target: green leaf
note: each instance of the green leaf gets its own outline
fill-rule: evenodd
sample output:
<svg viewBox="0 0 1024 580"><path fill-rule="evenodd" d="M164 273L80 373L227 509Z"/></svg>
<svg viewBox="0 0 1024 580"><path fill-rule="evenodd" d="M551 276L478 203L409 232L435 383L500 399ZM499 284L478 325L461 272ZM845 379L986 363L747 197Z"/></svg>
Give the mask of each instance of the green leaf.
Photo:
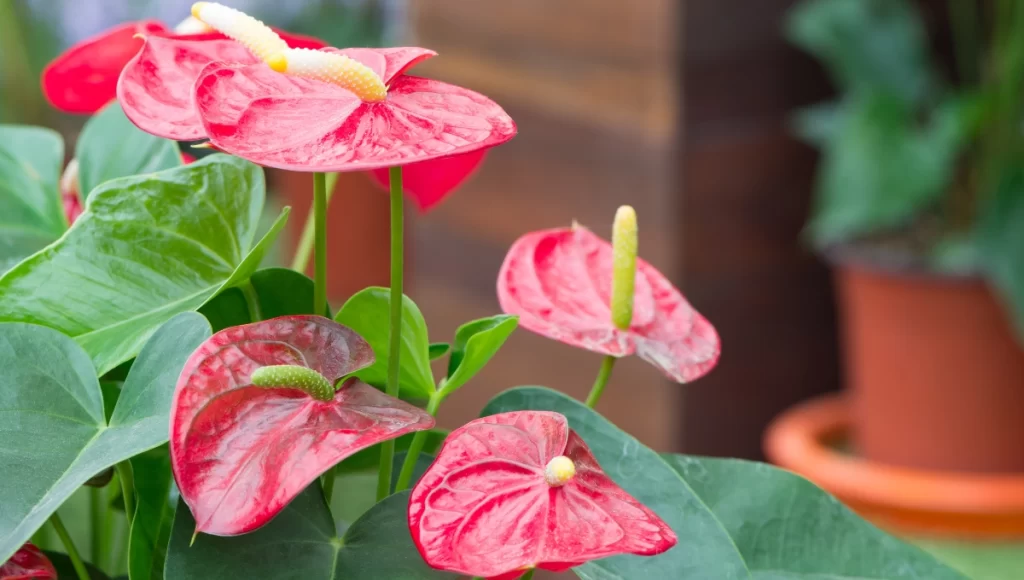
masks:
<svg viewBox="0 0 1024 580"><path fill-rule="evenodd" d="M51 327L75 339L91 357L99 376L133 357L156 328L180 312L195 310L219 292L247 280L285 222L286 211L272 230L255 246L252 242L265 196L262 170L248 162L224 155L215 155L191 165L144 176L128 177L106 182L93 192L86 211L64 237L0 277L0 322L26 322ZM69 289L74 289L74 300L68 300Z"/></svg>
<svg viewBox="0 0 1024 580"><path fill-rule="evenodd" d="M1024 341L1024 230L1021 226L1024 221L1024 170L1014 165L1002 175L997 186L983 203L976 227L977 255L986 276L993 284L1009 310L1018 338Z"/></svg>
<svg viewBox="0 0 1024 580"><path fill-rule="evenodd" d="M912 3L905 0L805 0L797 5L787 17L786 30L788 39L822 61L841 90L851 92L878 91L896 96L906 103L921 103L935 86L928 39L922 20Z"/></svg>
<svg viewBox="0 0 1024 580"><path fill-rule="evenodd" d="M416 485L416 484L434 462L436 458L435 456L427 453L420 453L417 457L413 472L413 475L409 485L409 490ZM401 469L408 454L406 450L395 454L393 464L391 487L391 493L394 493L395 488L399 478Z"/></svg>
<svg viewBox="0 0 1024 580"><path fill-rule="evenodd" d="M117 178L152 173L181 166L182 162L176 142L151 135L137 128L125 115L117 102L112 102L87 121L76 144L75 155L79 162L79 184L83 202L87 201L96 187L104 182Z"/></svg>
<svg viewBox="0 0 1024 580"><path fill-rule="evenodd" d="M73 340L49 328L19 323L0 324L0 412L5 419L0 423L0 436L6 452L0 454L0 489L4 490L0 515L0 562L15 552L77 488L93 476L107 468L167 441L171 397L179 374L188 356L211 334L207 322L197 313L182 313L165 324L148 340L128 375L110 422L105 419L101 391L90 358Z"/></svg>
<svg viewBox="0 0 1024 580"><path fill-rule="evenodd" d="M792 129L797 136L804 141L819 148L824 148L835 139L843 125L845 112L841 103L833 102L826 102L806 107L798 111L792 118Z"/></svg>
<svg viewBox="0 0 1024 580"><path fill-rule="evenodd" d="M664 519L679 537L677 546L655 557L618 556L590 562L573 569L579 577L590 580L622 580L639 578L797 580L892 580L896 579L963 580L961 576L922 551L893 538L860 519L820 489L798 477L762 464L672 457L672 464L579 402L559 392L541 387L517 387L499 395L482 411L482 416L523 409L548 410L562 413L592 451L604 470L614 481Z"/></svg>
<svg viewBox="0 0 1024 580"><path fill-rule="evenodd" d="M335 317L337 322L354 330L369 343L375 354L375 363L355 374L366 383L379 387L386 386L389 344L390 290L382 287L369 287L355 294L344 304ZM419 309L409 297L403 295L403 307L400 355L400 386L406 394L428 398L435 390L430 364L427 326Z"/></svg>
<svg viewBox="0 0 1024 580"><path fill-rule="evenodd" d="M130 580L161 580L174 516L174 506L169 501L172 482L170 459L167 446L165 445L135 456L131 461L134 472L134 480L137 503L129 535L129 550L128 563Z"/></svg>
<svg viewBox="0 0 1024 580"><path fill-rule="evenodd" d="M58 190L58 183L64 156L63 140L56 132L41 128L6 125L0 125L0 274L60 237L67 228Z"/></svg>
<svg viewBox="0 0 1024 580"><path fill-rule="evenodd" d="M454 346L449 361L448 376L441 390L443 396L447 396L469 381L476 373L480 371L501 347L518 325L518 316L497 315L465 323L457 329Z"/></svg>
<svg viewBox="0 0 1024 580"><path fill-rule="evenodd" d="M46 550L43 551L53 565L57 573L58 580L78 580L78 576L71 561L70 557L63 553ZM109 576L95 566L88 562L84 562L91 580L109 580Z"/></svg>
<svg viewBox="0 0 1024 580"><path fill-rule="evenodd" d="M433 570L424 563L412 541L407 522L408 491L390 496L367 511L339 539L319 486L314 484L301 494L284 510L266 526L249 534L235 537L219 537L200 534L193 545L188 547L196 525L186 505L179 503L170 545L165 573L166 578L187 578L191 580L225 580L259 578L312 578L332 580L413 580L456 579L456 575Z"/></svg>
<svg viewBox="0 0 1024 580"><path fill-rule="evenodd" d="M443 356L448 353L451 347L451 344L440 342L442 343L430 343L428 350L428 355L431 360L435 360Z"/></svg>
<svg viewBox="0 0 1024 580"><path fill-rule="evenodd" d="M814 212L807 230L815 244L824 246L906 224L924 210L934 205L950 187L957 155L966 142L976 118L975 102L967 99L951 100L936 110L923 128L907 105L892 97L875 93L847 101L837 132L824 151L824 158L818 179Z"/></svg>
<svg viewBox="0 0 1024 580"><path fill-rule="evenodd" d="M250 279L257 296L263 320L289 315L311 314L313 310L313 281L306 276L293 270L281 268L268 268L253 273ZM228 327L251 323L248 308L243 292L238 288L231 288L221 293L198 310L209 320L215 332Z"/></svg>
<svg viewBox="0 0 1024 580"><path fill-rule="evenodd" d="M375 445L358 452L347 458L335 467L338 473L348 473L378 469L380 460L380 445ZM436 454L444 440L448 436L449 431L438 428L427 430L426 438L422 452L428 454ZM408 450L415 433L411 433L395 439L395 452L402 452Z"/></svg>

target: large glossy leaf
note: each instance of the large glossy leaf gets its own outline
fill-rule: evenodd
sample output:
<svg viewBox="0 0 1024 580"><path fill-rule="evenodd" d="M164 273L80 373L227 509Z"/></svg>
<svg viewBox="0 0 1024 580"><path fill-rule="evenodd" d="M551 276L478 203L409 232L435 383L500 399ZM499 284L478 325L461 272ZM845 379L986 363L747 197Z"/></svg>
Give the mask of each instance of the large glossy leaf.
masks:
<svg viewBox="0 0 1024 580"><path fill-rule="evenodd" d="M353 331L326 318L314 316L286 316L218 332L192 354L181 373L172 402L170 447L173 472L182 496L198 522L197 531L224 536L249 532L265 524L319 475L356 451L398 436L432 427L435 420L422 410L386 395L352 377L331 393L330 389L343 377L372 363L371 348ZM289 365L313 372L329 383L328 394L318 399L302 388L305 377L286 378L270 387L253 385L253 374L267 366Z"/></svg>
<svg viewBox="0 0 1024 580"><path fill-rule="evenodd" d="M291 315L313 314L313 282L305 275L290 269L280 268L268 268L253 273L250 279L258 301L262 320ZM245 296L238 287L226 290L207 303L199 310L210 322L215 331L252 322Z"/></svg>
<svg viewBox="0 0 1024 580"><path fill-rule="evenodd" d="M101 392L90 358L73 340L49 328L19 323L0 324L0 411L4 419L0 424L0 439L3 443L0 461L0 562L16 551L76 489L93 476L107 468L166 441L172 388L187 357L210 333L208 323L196 313L182 313L163 325L148 341L130 371L110 422L105 419Z"/></svg>
<svg viewBox="0 0 1024 580"><path fill-rule="evenodd" d="M129 535L129 546L128 563L130 580L162 580L167 546L169 541L174 514L174 506L169 502L172 480L169 454L165 445L135 456L131 461L134 473L134 480L137 503Z"/></svg>
<svg viewBox="0 0 1024 580"><path fill-rule="evenodd" d="M680 539L677 547L654 557L616 556L574 568L577 576L589 580L631 580L637 578L671 578L675 580L734 579L781 580L892 580L899 579L964 580L961 576L922 551L885 534L862 520L818 488L799 478L759 464L739 462L684 469L687 460L673 460L673 465L592 410L564 394L541 387L518 387L500 394L485 407L483 415L522 409L540 409L560 412L587 443L606 472L619 485L666 520ZM701 459L692 465L705 465Z"/></svg>
<svg viewBox="0 0 1024 580"><path fill-rule="evenodd" d="M117 102L112 102L86 123L76 145L75 154L79 162L79 181L81 194L86 201L94 188L107 181L116 178L150 173L181 166L181 157L176 143L143 132L130 122Z"/></svg>
<svg viewBox="0 0 1024 580"><path fill-rule="evenodd" d="M369 343L375 354L375 363L357 374L364 382L380 387L386 386L389 344L390 289L378 287L369 287L352 296L342 307L335 317L336 321L356 331ZM426 323L416 304L407 296L403 296L400 361L400 384L404 393L428 398L435 390L430 364L428 335Z"/></svg>
<svg viewBox="0 0 1024 580"><path fill-rule="evenodd" d="M221 290L236 285L249 277L285 222L285 213L259 243L252 245L266 190L261 169L251 164L225 155L216 155L190 165L158 173L107 181L92 193L86 211L64 237L0 277L0 321L33 323L51 327L73 337L89 354L100 376L138 353L143 343L158 326L180 312L195 310ZM75 300L67 299L73 287Z"/></svg>
<svg viewBox="0 0 1024 580"><path fill-rule="evenodd" d="M518 316L498 315L469 322L458 328L449 361L448 376L441 390L445 397L463 385L479 372L501 347L518 325Z"/></svg>
<svg viewBox="0 0 1024 580"><path fill-rule="evenodd" d="M342 537L336 536L335 527L318 485L314 485L304 491L267 526L251 534L230 538L201 535L189 546L196 524L184 503L179 505L169 550L165 574L167 578L187 578L191 580L247 580L253 578L347 580L431 580L453 579L457 576L431 569L423 562L410 537L406 514L409 492L403 492L389 497L369 510L350 527Z"/></svg>
<svg viewBox="0 0 1024 580"><path fill-rule="evenodd" d="M45 128L0 125L0 272L4 272L18 262L57 239L68 228L63 214L57 185L64 156L63 142L59 134Z"/></svg>

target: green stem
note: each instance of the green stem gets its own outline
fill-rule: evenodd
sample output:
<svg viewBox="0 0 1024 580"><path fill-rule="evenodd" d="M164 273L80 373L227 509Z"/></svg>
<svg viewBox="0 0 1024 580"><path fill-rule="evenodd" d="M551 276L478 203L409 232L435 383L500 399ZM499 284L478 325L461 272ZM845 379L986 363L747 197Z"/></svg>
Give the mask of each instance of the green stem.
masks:
<svg viewBox="0 0 1024 580"><path fill-rule="evenodd" d="M54 512L50 517L49 521L63 544L75 570L79 580L90 580L90 576L74 543L62 521L58 513Z"/></svg>
<svg viewBox="0 0 1024 580"><path fill-rule="evenodd" d="M135 513L134 504L134 478L132 466L128 460L119 462L116 466L116 469L121 486L126 516L130 528Z"/></svg>
<svg viewBox="0 0 1024 580"><path fill-rule="evenodd" d="M592 409L594 409L604 391L610 377L617 358L610 355L606 355L603 360L597 377L586 400L586 406Z"/></svg>
<svg viewBox="0 0 1024 580"><path fill-rule="evenodd" d="M333 494L335 479L334 467L332 467L323 475L322 484L323 492L328 506L330 506Z"/></svg>
<svg viewBox="0 0 1024 580"><path fill-rule="evenodd" d="M391 210L390 214L391 258L390 325L386 394L393 397L399 397L399 379L403 289L403 254L404 214L403 204L404 198L401 167L393 167L389 169ZM389 495L395 443L393 439L382 442L377 492L377 502Z"/></svg>
<svg viewBox="0 0 1024 580"><path fill-rule="evenodd" d="M313 248L315 232L315 213L312 209L312 204L311 209L307 216L305 224L291 264L291 269L303 273L306 271ZM336 183L338 179L338 173L331 173L326 176L325 182L326 196L326 202L328 206L334 194Z"/></svg>
<svg viewBox="0 0 1024 580"><path fill-rule="evenodd" d="M315 224L315 243L314 258L315 262L314 283L314 313L324 315L327 311L326 286L326 217L327 205L325 173L316 172L314 176L314 204L313 209Z"/></svg>
<svg viewBox="0 0 1024 580"><path fill-rule="evenodd" d="M535 571L535 567L534 569L531 569L525 574L519 579L521 580L531 580L533 577Z"/></svg>
<svg viewBox="0 0 1024 580"><path fill-rule="evenodd" d="M396 493L407 489L411 483L418 457L426 441L428 431L425 430L416 432L411 443L401 469L395 488ZM441 394L435 393L429 401L425 411L432 416L435 416L442 400Z"/></svg>
<svg viewBox="0 0 1024 580"><path fill-rule="evenodd" d="M239 288L244 296L249 315L250 322L257 322L262 320L262 314L258 295L250 279L240 285Z"/></svg>
<svg viewBox="0 0 1024 580"><path fill-rule="evenodd" d="M94 487L89 489L89 501L90 521L92 538L91 539L91 561L95 563L100 563L105 552L105 539L109 537L109 530L104 527L107 506L105 502L105 488Z"/></svg>

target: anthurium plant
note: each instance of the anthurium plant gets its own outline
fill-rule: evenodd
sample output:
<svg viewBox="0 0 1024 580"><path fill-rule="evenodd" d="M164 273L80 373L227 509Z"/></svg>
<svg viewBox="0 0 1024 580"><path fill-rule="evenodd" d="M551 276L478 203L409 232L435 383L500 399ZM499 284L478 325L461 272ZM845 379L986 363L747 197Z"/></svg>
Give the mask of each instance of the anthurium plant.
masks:
<svg viewBox="0 0 1024 580"><path fill-rule="evenodd" d="M1020 132L1024 101L1024 3L1009 1L951 0L941 4L930 38L919 4L909 0L803 0L789 13L786 29L789 40L821 61L839 92L837 99L805 109L796 119L797 133L822 151L814 208L806 231L813 244L829 252L853 250L888 268L983 276L1001 294L1020 337L1024 337L1024 247L1017 239L1024 217L1024 135ZM939 48L947 36L953 43L952 66L942 67Z"/></svg>
<svg viewBox="0 0 1024 580"><path fill-rule="evenodd" d="M422 209L438 203L482 162L483 151L513 138L517 126L496 102L470 90L409 74L415 64L436 54L423 48L337 49L277 31L227 6L202 2L176 31L158 23L129 23L85 42L57 59L43 78L55 106L92 114L68 167L59 135L32 127L0 127L0 235L3 264L0 291L0 578L154 579L338 578L353 579L531 578L537 569L569 571L584 579L962 578L935 559L871 526L807 480L760 463L657 453L613 425L596 411L617 359L636 354L676 384L690 383L713 369L721 350L715 329L654 266L638 258L636 213L626 205L615 215L611 243L580 225L525 234L495 268L501 313L465 323L448 342L430 336L424 316L402 287L405 172L417 186L410 194ZM324 297L327 184L342 171L384 171L391 199L391 287L363 289L333 312ZM543 386L512 386L489 402L476 419L448 433L434 422L438 410L455 390L475 387L476 376L520 325L566 346L594 351L597 379L585 403ZM259 226L266 195L262 166L313 173L311 236L315 275L261 266L289 214L286 208L270 227ZM196 161L182 159L177 141L201 142L218 152ZM442 377L432 374L432 360L448 358ZM70 508L86 496L89 515Z"/></svg>

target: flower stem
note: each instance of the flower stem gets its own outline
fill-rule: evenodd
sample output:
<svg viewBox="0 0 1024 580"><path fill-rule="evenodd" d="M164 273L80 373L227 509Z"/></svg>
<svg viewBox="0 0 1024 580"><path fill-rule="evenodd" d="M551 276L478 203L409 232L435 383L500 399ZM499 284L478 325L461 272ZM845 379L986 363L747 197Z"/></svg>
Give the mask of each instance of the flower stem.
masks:
<svg viewBox="0 0 1024 580"><path fill-rule="evenodd" d="M390 215L391 275L390 310L390 326L386 394L392 397L399 397L399 378L403 291L403 254L404 214L403 203L404 199L401 167L391 167L389 172L391 209ZM389 495L392 472L392 464L396 442L392 439L382 443L377 491L377 502Z"/></svg>
<svg viewBox="0 0 1024 580"><path fill-rule="evenodd" d="M94 487L89 489L89 505L92 542L91 543L91 560L93 563L100 564L107 547L106 544L109 537L109 528L105 525L107 507L105 501L105 488Z"/></svg>
<svg viewBox="0 0 1024 580"><path fill-rule="evenodd" d="M116 465L116 469L121 486L126 517L130 528L134 515L134 479L132 467L129 461L125 460L120 462Z"/></svg>
<svg viewBox="0 0 1024 580"><path fill-rule="evenodd" d="M245 300L249 315L250 322L258 322L262 320L262 315L258 295L250 279L239 286Z"/></svg>
<svg viewBox="0 0 1024 580"><path fill-rule="evenodd" d="M586 406L592 409L594 409L599 400L602 395L610 377L617 358L610 355L606 355L603 360L597 377L586 400Z"/></svg>
<svg viewBox="0 0 1024 580"><path fill-rule="evenodd" d="M315 233L315 214L311 206L311 211L309 212L298 244L291 265L291 269L304 274L309 263L309 259L312 253ZM335 185L338 179L338 173L331 173L326 175L325 181L326 197L326 203L329 205L335 190Z"/></svg>
<svg viewBox="0 0 1024 580"><path fill-rule="evenodd" d="M395 488L396 493L407 489L411 483L418 457L426 441L428 431L423 430L415 433L402 466ZM430 399L426 408L428 414L435 416L440 405L442 398L437 392Z"/></svg>
<svg viewBox="0 0 1024 580"><path fill-rule="evenodd" d="M322 487L326 502L329 508L332 499L335 480L334 466L332 466L322 475Z"/></svg>
<svg viewBox="0 0 1024 580"><path fill-rule="evenodd" d="M90 576L74 543L62 521L58 513L56 511L50 516L49 521L63 544L75 570L79 580L90 580Z"/></svg>
<svg viewBox="0 0 1024 580"><path fill-rule="evenodd" d="M315 225L315 248L314 252L315 264L314 287L314 314L324 315L327 311L326 286L326 216L327 206L325 174L317 171L314 175L314 199L313 210Z"/></svg>
<svg viewBox="0 0 1024 580"><path fill-rule="evenodd" d="M519 579L521 580L531 580L533 577L535 571L535 567L534 569L531 569L525 574Z"/></svg>

